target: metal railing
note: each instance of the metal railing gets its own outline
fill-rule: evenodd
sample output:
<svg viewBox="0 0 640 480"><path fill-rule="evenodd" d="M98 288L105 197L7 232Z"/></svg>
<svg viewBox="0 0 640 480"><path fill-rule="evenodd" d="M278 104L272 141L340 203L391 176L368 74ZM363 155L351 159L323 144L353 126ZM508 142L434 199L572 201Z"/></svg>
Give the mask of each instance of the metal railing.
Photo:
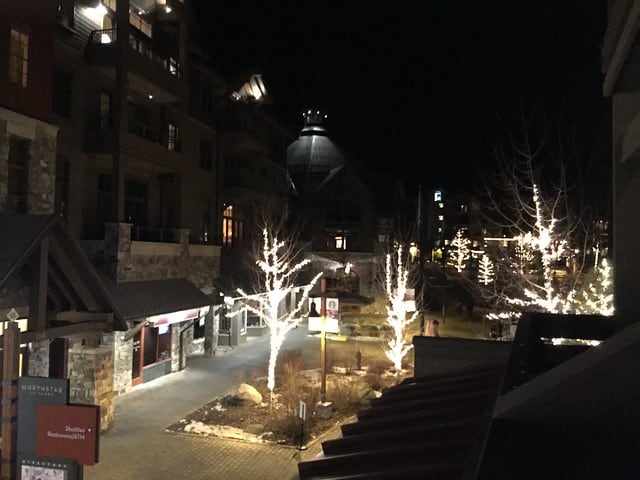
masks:
<svg viewBox="0 0 640 480"><path fill-rule="evenodd" d="M133 225L131 228L131 241L137 241L158 242L165 243L180 243L180 237L178 231L179 230L166 228L155 228Z"/></svg>
<svg viewBox="0 0 640 480"><path fill-rule="evenodd" d="M128 43L132 50L133 50L155 63L159 65L165 70L171 74L180 77L181 73L179 62L175 59L163 56L157 53L152 46L149 40L135 35L129 35ZM113 28L109 29L95 30L91 32L89 39L89 45L108 45L117 41L117 29Z"/></svg>

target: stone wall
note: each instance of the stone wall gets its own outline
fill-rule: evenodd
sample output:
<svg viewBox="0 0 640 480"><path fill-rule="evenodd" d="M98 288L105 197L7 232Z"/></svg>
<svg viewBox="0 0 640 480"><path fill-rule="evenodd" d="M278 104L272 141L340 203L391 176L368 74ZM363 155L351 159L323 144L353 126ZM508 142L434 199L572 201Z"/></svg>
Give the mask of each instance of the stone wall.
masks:
<svg viewBox="0 0 640 480"><path fill-rule="evenodd" d="M56 151L57 137L57 127L0 107L0 212L7 212L9 137L16 137L30 142L28 170L27 213L34 214L50 214L54 212Z"/></svg>
<svg viewBox="0 0 640 480"><path fill-rule="evenodd" d="M115 408L113 384L113 356L111 348L107 346L94 348L78 346L70 349L68 355L70 390L69 399L71 403L90 405L98 405L100 409L100 431L104 431L113 426L115 419Z"/></svg>
<svg viewBox="0 0 640 480"><path fill-rule="evenodd" d="M117 281L136 281L175 278L187 278L205 293L211 293L213 278L219 275L220 263L220 247L209 245L192 245L188 243L189 229L175 229L175 243L147 242L131 241L131 224L123 223L105 224L105 235L103 253L93 245L92 252L88 252L95 265L104 265L105 273Z"/></svg>
<svg viewBox="0 0 640 480"><path fill-rule="evenodd" d="M184 325L183 323L171 325L171 372L175 372L179 371L182 364L183 368L186 364L186 358L187 348L180 349L180 332Z"/></svg>
<svg viewBox="0 0 640 480"><path fill-rule="evenodd" d="M115 395L120 395L131 390L132 386L132 368L133 344L131 339L125 341L125 336L126 332L112 332L103 335L102 342L105 347L109 347L112 351L113 359L113 389Z"/></svg>
<svg viewBox="0 0 640 480"><path fill-rule="evenodd" d="M49 377L49 348L50 340L43 340L41 341L37 341L31 342L28 364L28 376Z"/></svg>

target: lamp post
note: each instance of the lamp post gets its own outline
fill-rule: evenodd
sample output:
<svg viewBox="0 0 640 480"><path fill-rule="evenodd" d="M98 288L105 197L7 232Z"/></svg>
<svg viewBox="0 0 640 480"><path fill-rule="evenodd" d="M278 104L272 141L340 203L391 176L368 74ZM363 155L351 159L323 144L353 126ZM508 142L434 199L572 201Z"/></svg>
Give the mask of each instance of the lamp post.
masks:
<svg viewBox="0 0 640 480"><path fill-rule="evenodd" d="M321 356L320 360L321 364L321 400L324 404L326 400L326 281L323 277L320 281L321 283L321 308L320 312L321 318Z"/></svg>

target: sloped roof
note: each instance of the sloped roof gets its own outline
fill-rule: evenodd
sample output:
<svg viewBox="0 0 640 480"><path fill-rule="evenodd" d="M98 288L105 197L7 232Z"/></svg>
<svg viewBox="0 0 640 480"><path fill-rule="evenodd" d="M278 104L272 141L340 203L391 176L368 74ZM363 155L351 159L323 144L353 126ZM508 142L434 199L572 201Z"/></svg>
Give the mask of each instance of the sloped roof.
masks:
<svg viewBox="0 0 640 480"><path fill-rule="evenodd" d="M37 246L39 241L44 235L48 228L52 227L57 221L56 216L46 215L34 215L0 214L0 230L2 234L0 237L0 287L2 287L14 271L22 265Z"/></svg>
<svg viewBox="0 0 640 480"><path fill-rule="evenodd" d="M121 282L117 283L110 280L105 280L105 284L113 297L121 312L123 319L128 320L147 317L165 313L187 310L212 305L212 300L191 282L183 278L173 279Z"/></svg>
<svg viewBox="0 0 640 480"><path fill-rule="evenodd" d="M116 329L125 329L126 325L121 322L121 317L116 305L77 241L68 229L60 215L46 215L0 214L0 229L3 233L0 237L0 290L14 280L19 279L17 274L34 255L41 252L46 238L47 261L43 265L40 273L46 275L44 281L47 298L58 304L61 311L83 312L88 313L113 314L114 321L112 327ZM44 320L40 321L36 330L41 331L45 330ZM80 318L78 325L85 323Z"/></svg>
<svg viewBox="0 0 640 480"><path fill-rule="evenodd" d="M299 479L354 479L358 478L377 479L453 479L472 478L478 466L491 421L492 412L502 379L503 368L481 367L463 369L450 373L419 378L410 378L384 392L380 398L372 400L370 408L360 411L356 422L342 426L342 438L325 441L322 445L324 456L318 459L298 463Z"/></svg>

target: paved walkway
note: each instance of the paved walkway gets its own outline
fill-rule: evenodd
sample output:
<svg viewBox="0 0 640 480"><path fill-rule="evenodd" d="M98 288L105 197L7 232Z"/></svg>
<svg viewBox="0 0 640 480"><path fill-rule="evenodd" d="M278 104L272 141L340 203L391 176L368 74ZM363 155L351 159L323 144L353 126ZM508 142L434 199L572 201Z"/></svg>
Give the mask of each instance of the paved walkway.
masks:
<svg viewBox="0 0 640 480"><path fill-rule="evenodd" d="M198 356L189 358L186 369L137 387L130 392L116 398L116 417L114 427L100 437L100 460L98 464L84 467L84 480L174 480L178 479L201 480L289 480L297 478L297 461L310 459L321 452L321 441L339 433L339 427L314 441L306 451L277 446L250 444L236 440L195 436L166 432L165 428L184 417L191 412L230 390L240 382L242 372L250 371L266 361L269 347L268 336L250 339L247 344L233 348L221 347L221 352L213 357ZM302 349L307 369L319 365L320 339L309 335L305 324L287 335L283 349ZM341 344L340 351L344 354L355 353L359 348L364 356L384 355L380 343L350 340ZM458 323L447 321L443 333ZM326 348L333 348L331 340ZM315 365L316 353L319 361Z"/></svg>
<svg viewBox="0 0 640 480"><path fill-rule="evenodd" d="M84 467L84 480L170 480L182 479L199 480L229 479L286 480L297 477L297 465L300 452L293 448L265 445L254 445L239 441L209 437L201 437L165 432L165 428L209 401L228 391L238 383L238 374L252 365L259 365L266 357L269 348L268 337L249 339L248 343L212 357L190 357L186 369L138 387L116 399L116 418L114 427L100 437L100 460L98 464ZM319 340L307 336L306 325L289 333L283 348L315 348ZM303 453L304 458L310 458L320 450L319 443Z"/></svg>

